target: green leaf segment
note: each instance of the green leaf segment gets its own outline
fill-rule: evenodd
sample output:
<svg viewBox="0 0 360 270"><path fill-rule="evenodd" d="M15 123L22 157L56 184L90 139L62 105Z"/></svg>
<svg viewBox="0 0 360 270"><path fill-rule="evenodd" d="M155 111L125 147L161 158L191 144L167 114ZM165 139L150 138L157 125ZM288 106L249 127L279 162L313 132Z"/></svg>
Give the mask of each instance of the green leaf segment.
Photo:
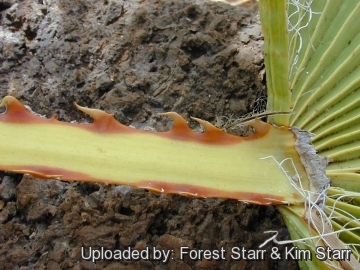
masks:
<svg viewBox="0 0 360 270"><path fill-rule="evenodd" d="M359 259L360 233L360 192L360 53L360 26L358 22L360 14L360 1L317 0L313 1L278 1L264 0L259 3L265 39L265 51L269 96L268 111L280 110L277 100L288 102L290 114L289 119L284 120L284 116L272 117L269 122L279 125L295 126L303 130L313 133L312 143L319 155L328 159L329 163L326 169L326 174L331 180L331 186L327 191L327 199L324 207L318 207L309 201L302 207L279 207L294 239L303 239L338 231L340 233L331 235L334 239L330 240L325 236L311 240L296 242L299 247L310 247L314 250L319 245L342 248L351 248L355 257ZM302 267L309 269L336 267L348 269L359 269L355 261L338 263L314 261L299 261ZM272 52L284 49L288 46L289 50L288 58L274 59L268 55ZM312 217L320 216L326 226L318 226ZM279 14L278 8L287 13L286 17L271 19ZM284 36L277 34L280 28Z"/></svg>
<svg viewBox="0 0 360 270"><path fill-rule="evenodd" d="M291 104L290 100L291 94L288 83L288 72L289 68L288 63L289 55L289 48L287 31L286 14L286 5L285 1L278 1L267 0L261 1L260 8L262 26L265 38L264 41L264 50L266 71L266 75L268 91L268 98L267 111L271 112L273 111L286 113L291 111ZM270 117L269 121L278 125L289 126L289 115L283 114Z"/></svg>

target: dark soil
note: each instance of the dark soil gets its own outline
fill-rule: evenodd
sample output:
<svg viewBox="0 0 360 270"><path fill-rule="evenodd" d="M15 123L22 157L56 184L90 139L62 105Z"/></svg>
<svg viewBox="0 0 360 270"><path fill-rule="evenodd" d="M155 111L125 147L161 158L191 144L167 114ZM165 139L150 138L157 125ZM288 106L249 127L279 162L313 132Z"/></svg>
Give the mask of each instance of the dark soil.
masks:
<svg viewBox="0 0 360 270"><path fill-rule="evenodd" d="M60 0L5 1L0 0L0 96L13 95L39 113L49 117L53 115L64 121L91 121L73 107L74 100L81 105L101 109L113 114L122 123L140 128L150 127L160 131L168 130L172 124L169 119L157 116L159 112L176 111L189 120L190 115L216 123L220 116L240 116L257 109L257 100L265 95L265 72L262 52L263 40L257 11L219 3L196 1L134 0L130 1ZM0 173L0 269L297 269L296 261L272 260L270 256L272 247L285 248L271 243L264 248L268 252L263 261L235 260L230 258L231 247L255 249L270 236L263 231L279 230L281 239L289 239L288 232L276 207L247 205L234 200L216 199L193 199L175 195L155 194L145 190L121 186L64 182L52 180L46 181L27 176ZM166 263L158 261L99 261L95 264L81 257L81 246L87 247L125 250L130 247L141 251L147 247L174 251L174 259ZM226 248L226 260L179 260L179 246L187 246L194 250L210 250ZM191 128L201 130L194 122L190 121ZM6 155L6 149L2 149L2 155Z"/></svg>

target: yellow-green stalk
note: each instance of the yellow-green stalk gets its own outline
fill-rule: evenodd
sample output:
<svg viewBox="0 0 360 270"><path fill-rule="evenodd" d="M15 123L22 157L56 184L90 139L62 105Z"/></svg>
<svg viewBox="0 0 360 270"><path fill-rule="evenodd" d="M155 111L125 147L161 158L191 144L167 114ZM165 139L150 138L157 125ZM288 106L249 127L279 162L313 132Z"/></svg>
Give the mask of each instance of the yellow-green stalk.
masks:
<svg viewBox="0 0 360 270"><path fill-rule="evenodd" d="M0 116L0 151L7 153L0 160L0 170L28 173L47 178L129 184L159 192L179 193L187 196L233 198L251 203L264 204L278 204L295 243L298 247L312 249L313 260L299 261L301 268L314 269L340 268L359 269L359 241L360 167L360 105L360 26L357 22L360 15L360 1L315 0L311 1L260 0L260 9L265 41L265 59L268 88L268 113L279 112L279 115L271 116L268 124L257 120L250 123L255 129L254 135L244 138L229 135L203 120L194 119L205 127L205 132L198 134L189 129L184 119L173 113L166 114L174 119L174 125L171 131L162 133L140 131L126 127L116 122L112 116L102 111L77 107L95 119L91 125L65 123L36 116L29 112L13 97L4 98L2 104L7 106L7 112ZM316 250L319 246L334 249L352 249L351 261L316 260ZM26 134L25 138L16 134Z"/></svg>

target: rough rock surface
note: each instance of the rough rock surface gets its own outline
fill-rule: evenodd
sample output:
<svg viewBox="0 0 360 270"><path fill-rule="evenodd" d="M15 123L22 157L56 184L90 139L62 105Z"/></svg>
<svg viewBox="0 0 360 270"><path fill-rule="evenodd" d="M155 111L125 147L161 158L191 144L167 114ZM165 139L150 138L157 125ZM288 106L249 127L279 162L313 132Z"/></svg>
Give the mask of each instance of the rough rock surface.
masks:
<svg viewBox="0 0 360 270"><path fill-rule="evenodd" d="M218 116L239 116L257 109L257 100L265 94L261 28L257 13L242 7L232 7L225 4L199 1L134 0L130 1L103 0L39 0L19 1L0 1L0 96L13 95L39 113L49 117L55 115L59 120L84 122L90 120L74 108L73 102L113 113L120 122L140 128L150 127L160 131L170 129L171 120L157 116L157 112L176 111L189 120L190 115L216 123ZM249 206L233 200L215 199L193 199L175 195L157 194L124 186L46 181L27 176L0 173L0 264L3 269L239 269L298 269L295 261L271 260L269 254L274 243L264 247L269 252L264 261L234 260L229 258L231 247L255 249L269 236L262 232L269 230L279 230L283 240L289 237L280 215L274 207ZM157 261L100 261L95 264L81 258L81 246L124 250L129 247L141 250L148 246L175 251L174 260L164 263ZM194 250L226 248L227 260L179 260L179 246L187 246ZM189 122L193 128L200 129L195 123ZM280 251L284 251L284 246L279 246Z"/></svg>

